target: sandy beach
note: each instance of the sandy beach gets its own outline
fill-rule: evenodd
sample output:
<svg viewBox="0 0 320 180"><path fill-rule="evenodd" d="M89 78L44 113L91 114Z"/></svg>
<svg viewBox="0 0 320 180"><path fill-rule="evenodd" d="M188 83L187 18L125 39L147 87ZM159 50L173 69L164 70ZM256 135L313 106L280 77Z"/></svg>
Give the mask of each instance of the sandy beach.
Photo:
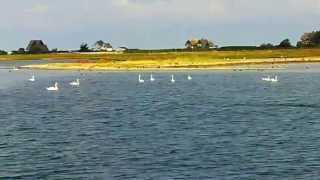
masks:
<svg viewBox="0 0 320 180"><path fill-rule="evenodd" d="M76 62L36 64L30 65L21 66L21 68L28 69L56 70L75 70L110 71L124 71L147 70L157 71L178 70L264 70L268 69L271 70L284 69L283 64L298 63L313 63L320 62L320 58L279 58L257 59L243 59L223 60L219 59L215 60L196 60L192 61L183 59L171 61L172 60L164 60L160 61L154 60L144 61L146 60L124 61L114 61L106 63L107 62L89 62L85 63L81 62Z"/></svg>

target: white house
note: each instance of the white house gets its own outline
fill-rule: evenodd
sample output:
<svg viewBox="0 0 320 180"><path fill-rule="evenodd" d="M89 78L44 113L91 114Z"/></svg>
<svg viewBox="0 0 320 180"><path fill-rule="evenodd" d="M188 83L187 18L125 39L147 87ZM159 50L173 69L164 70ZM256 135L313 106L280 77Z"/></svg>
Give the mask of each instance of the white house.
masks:
<svg viewBox="0 0 320 180"><path fill-rule="evenodd" d="M110 52L114 50L111 44L110 43L106 43L101 40L99 41L97 41L94 46L95 46L94 49L96 51L106 51Z"/></svg>
<svg viewBox="0 0 320 180"><path fill-rule="evenodd" d="M124 52L125 51L129 49L125 47L118 47L116 50L116 52Z"/></svg>

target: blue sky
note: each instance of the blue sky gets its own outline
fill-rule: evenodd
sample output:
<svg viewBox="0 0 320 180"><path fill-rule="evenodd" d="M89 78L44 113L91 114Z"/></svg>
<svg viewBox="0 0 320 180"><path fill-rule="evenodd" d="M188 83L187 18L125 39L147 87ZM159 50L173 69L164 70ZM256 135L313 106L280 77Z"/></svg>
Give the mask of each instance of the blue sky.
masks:
<svg viewBox="0 0 320 180"><path fill-rule="evenodd" d="M220 46L229 45L258 45L265 42L277 43L283 39L290 38L294 44L303 32L319 29L320 7L320 0L23 0L2 0L0 12L0 49L8 50L26 46L30 39L44 39L50 48L71 49L77 49L81 42L87 42L91 45L97 40L102 40L110 42L115 46L126 46L132 48L162 48L183 47L185 40L194 37L207 37Z"/></svg>

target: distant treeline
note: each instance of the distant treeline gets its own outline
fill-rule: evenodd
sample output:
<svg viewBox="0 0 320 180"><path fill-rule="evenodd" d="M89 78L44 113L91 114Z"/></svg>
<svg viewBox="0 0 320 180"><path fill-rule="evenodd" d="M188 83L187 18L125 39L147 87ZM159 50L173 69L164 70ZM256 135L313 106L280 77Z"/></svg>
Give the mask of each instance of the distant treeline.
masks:
<svg viewBox="0 0 320 180"><path fill-rule="evenodd" d="M293 49L297 47L290 47L284 48L276 46L269 47L253 46L224 46L222 47L221 47L213 49L207 48L209 49L158 49L154 50L136 49L129 49L124 52L129 53L158 53L177 52L200 52L217 51L232 51L251 50L260 50L285 49Z"/></svg>
<svg viewBox="0 0 320 180"><path fill-rule="evenodd" d="M292 44L289 39L285 39L279 43L280 44L275 45L271 43L264 43L259 46L227 46L219 47L210 41L206 39L203 38L199 40L195 39L189 40L184 44L186 48L180 49L166 49L152 50L130 49L129 49L124 52L131 53L148 53L181 52L191 52L214 51L228 51L251 50L264 50L283 49L306 48L319 48L320 46L320 31L314 31L312 32L304 33L301 37L296 46L292 45Z"/></svg>
<svg viewBox="0 0 320 180"><path fill-rule="evenodd" d="M199 39L193 38L195 39L188 40L184 43L185 48L163 49L157 49L153 50L147 49L131 49L124 47L120 47L120 52L131 53L155 53L178 52L191 52L214 51L227 51L250 50L286 49L303 48L320 48L320 31L305 32L295 46L292 44L289 39L285 39L276 45L269 43L264 43L259 46L229 46L219 47L211 41L207 39L203 38ZM41 40L32 40L26 48L20 48L17 50L9 52L12 54L32 54L53 53L70 52L68 51L60 51L56 49L49 50L46 44ZM104 50L105 51L116 51L112 47L110 43L105 43L100 40L95 43L95 48L91 49L87 43L81 43L79 50L75 50L71 52L92 52ZM9 54L5 51L0 49L0 55L4 55Z"/></svg>
<svg viewBox="0 0 320 180"><path fill-rule="evenodd" d="M214 49L189 49L181 48L177 49L173 48L174 49L128 49L124 52L129 53L158 53L175 52L196 52L207 51L211 51Z"/></svg>
<svg viewBox="0 0 320 180"><path fill-rule="evenodd" d="M7 52L3 50L0 50L0 55L7 55Z"/></svg>

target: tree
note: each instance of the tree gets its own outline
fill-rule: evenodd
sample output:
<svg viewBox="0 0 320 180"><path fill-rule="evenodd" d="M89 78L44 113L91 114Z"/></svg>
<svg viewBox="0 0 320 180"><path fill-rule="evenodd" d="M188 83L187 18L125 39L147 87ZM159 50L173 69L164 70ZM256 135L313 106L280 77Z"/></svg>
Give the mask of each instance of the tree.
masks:
<svg viewBox="0 0 320 180"><path fill-rule="evenodd" d="M7 55L7 52L3 50L0 50L0 55Z"/></svg>
<svg viewBox="0 0 320 180"><path fill-rule="evenodd" d="M264 43L260 45L260 48L266 49L270 49L274 48L274 45L270 43Z"/></svg>
<svg viewBox="0 0 320 180"><path fill-rule="evenodd" d="M203 39L203 38L199 40L200 48L205 49L209 49L210 47L210 41L206 39Z"/></svg>
<svg viewBox="0 0 320 180"><path fill-rule="evenodd" d="M212 42L210 40L208 44L209 46L209 48L217 48L219 47Z"/></svg>
<svg viewBox="0 0 320 180"><path fill-rule="evenodd" d="M23 48L19 48L17 51L18 54L25 54L25 49Z"/></svg>
<svg viewBox="0 0 320 180"><path fill-rule="evenodd" d="M301 41L298 41L296 47L300 48L304 46L303 45Z"/></svg>
<svg viewBox="0 0 320 180"><path fill-rule="evenodd" d="M289 39L286 39L281 42L280 43L278 46L278 47L283 48L291 48L292 47L291 43Z"/></svg>
<svg viewBox="0 0 320 180"><path fill-rule="evenodd" d="M301 36L300 40L297 44L297 47L313 47L320 46L320 31L312 31L314 32L309 32L305 33Z"/></svg>
<svg viewBox="0 0 320 180"><path fill-rule="evenodd" d="M80 45L80 49L79 52L90 52L89 48L87 43L83 43Z"/></svg>

